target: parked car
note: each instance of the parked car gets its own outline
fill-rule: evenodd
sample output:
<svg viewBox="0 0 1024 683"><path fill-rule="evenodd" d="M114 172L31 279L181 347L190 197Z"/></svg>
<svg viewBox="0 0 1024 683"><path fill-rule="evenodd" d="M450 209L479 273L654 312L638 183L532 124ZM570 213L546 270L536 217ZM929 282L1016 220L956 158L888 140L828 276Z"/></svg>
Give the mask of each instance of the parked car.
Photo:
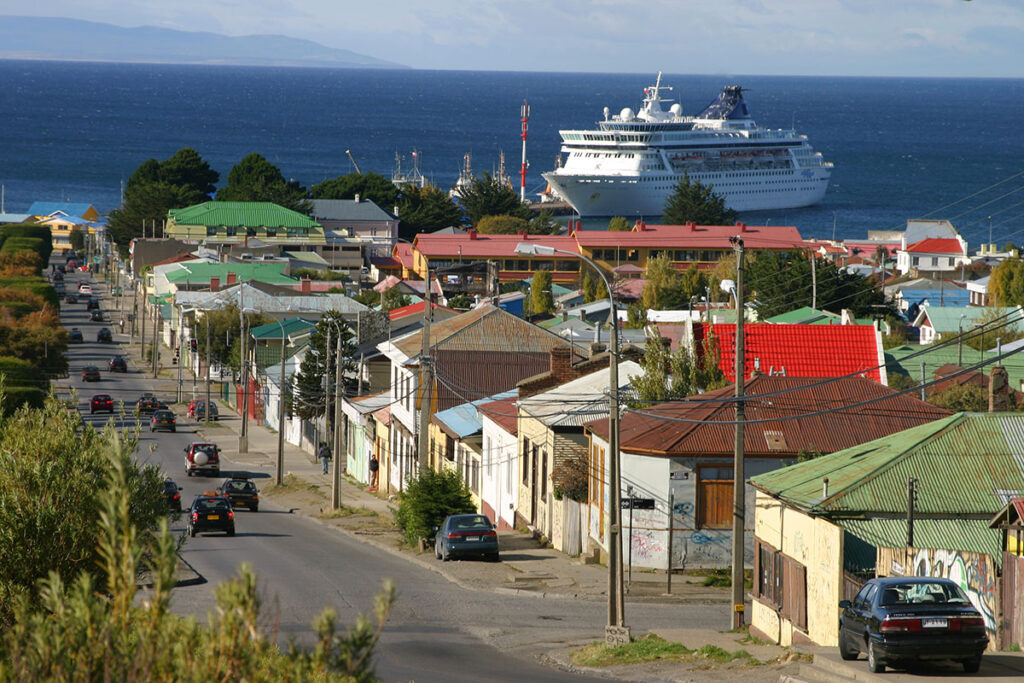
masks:
<svg viewBox="0 0 1024 683"><path fill-rule="evenodd" d="M177 483L170 479L166 479L164 482L164 495L169 508L173 511L181 512L181 493Z"/></svg>
<svg viewBox="0 0 1024 683"><path fill-rule="evenodd" d="M190 536L194 537L197 532L214 531L225 531L228 536L235 536L235 526L233 513L229 500L212 492L208 492L215 495L203 495L195 498L189 512L187 530Z"/></svg>
<svg viewBox="0 0 1024 683"><path fill-rule="evenodd" d="M112 334L110 329L105 327L100 329L97 333L97 343L112 343Z"/></svg>
<svg viewBox="0 0 1024 683"><path fill-rule="evenodd" d="M216 444L209 442L192 442L184 448L185 456L185 468L187 476L192 476L197 473L215 476L219 476L220 471L219 464L219 457L220 449Z"/></svg>
<svg viewBox="0 0 1024 683"><path fill-rule="evenodd" d="M83 368L81 376L83 381L90 382L101 381L101 375L98 367L90 365Z"/></svg>
<svg viewBox="0 0 1024 683"><path fill-rule="evenodd" d="M188 415L194 419L199 420L204 420L206 412L206 400L194 400L189 403ZM210 420L215 421L219 420L219 410L215 402L210 401Z"/></svg>
<svg viewBox="0 0 1024 683"><path fill-rule="evenodd" d="M234 508L244 506L254 512L258 511L259 497L257 488L254 482L246 477L233 477L233 478L225 480L218 490L221 495L228 498Z"/></svg>
<svg viewBox="0 0 1024 683"><path fill-rule="evenodd" d="M920 577L887 577L868 580L853 601L840 600L839 649L843 660L855 660L861 652L866 652L870 671L879 674L888 666L923 660L945 659L959 661L967 673L977 672L989 641L985 629L983 617L972 605L960 587L949 579Z"/></svg>
<svg viewBox="0 0 1024 683"><path fill-rule="evenodd" d="M153 412L150 424L150 432L163 431L176 432L176 420L173 412L165 409L158 409Z"/></svg>
<svg viewBox="0 0 1024 683"><path fill-rule="evenodd" d="M72 327L69 332L69 343L81 343L84 341L82 332L78 328Z"/></svg>
<svg viewBox="0 0 1024 683"><path fill-rule="evenodd" d="M114 403L111 396L106 394L94 394L90 400L90 414L94 414L98 412L107 412L112 414L114 411Z"/></svg>
<svg viewBox="0 0 1024 683"><path fill-rule="evenodd" d="M74 304L78 303L78 295L73 292L66 295L65 302L69 304Z"/></svg>
<svg viewBox="0 0 1024 683"><path fill-rule="evenodd" d="M91 309L90 317L90 321L95 322L104 322L104 316L102 312L99 308Z"/></svg>
<svg viewBox="0 0 1024 683"><path fill-rule="evenodd" d="M87 283L81 283L78 288L79 294L90 295L94 292L93 291L91 285Z"/></svg>
<svg viewBox="0 0 1024 683"><path fill-rule="evenodd" d="M100 308L100 302L98 298L92 295L87 302L87 310L90 311Z"/></svg>
<svg viewBox="0 0 1024 683"><path fill-rule="evenodd" d="M483 556L495 562L500 559L497 533L487 516L479 514L449 515L435 531L435 557L444 561L461 556Z"/></svg>
<svg viewBox="0 0 1024 683"><path fill-rule="evenodd" d="M110 360L108 364L110 372L116 372L127 373L127 364L125 358L119 355L115 355Z"/></svg>

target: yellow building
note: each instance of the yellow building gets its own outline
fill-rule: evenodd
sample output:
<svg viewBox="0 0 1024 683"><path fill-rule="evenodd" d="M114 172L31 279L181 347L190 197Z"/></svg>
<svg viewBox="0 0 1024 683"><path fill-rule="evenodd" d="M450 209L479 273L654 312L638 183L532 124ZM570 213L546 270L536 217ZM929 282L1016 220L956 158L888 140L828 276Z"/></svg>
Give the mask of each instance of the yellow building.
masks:
<svg viewBox="0 0 1024 683"><path fill-rule="evenodd" d="M304 215L269 202L232 202L210 201L186 208L169 210L165 228L165 235L170 238L192 242L203 242L211 246L223 244L233 245L252 239L268 244L299 250L313 246L321 247L326 244L324 229L320 224Z"/></svg>

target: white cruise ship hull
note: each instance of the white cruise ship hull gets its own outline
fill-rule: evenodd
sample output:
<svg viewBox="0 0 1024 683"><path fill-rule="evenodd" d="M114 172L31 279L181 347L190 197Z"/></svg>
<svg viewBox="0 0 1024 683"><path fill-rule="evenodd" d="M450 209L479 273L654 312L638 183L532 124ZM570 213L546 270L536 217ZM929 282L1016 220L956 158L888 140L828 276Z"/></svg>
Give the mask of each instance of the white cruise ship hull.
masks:
<svg viewBox="0 0 1024 683"><path fill-rule="evenodd" d="M569 174L561 170L542 174L556 193L572 206L581 217L609 217L614 216L637 217L661 216L669 198L683 176L662 175L646 177L638 175L591 175ZM745 171L690 173L690 179L712 187L714 193L724 199L727 207L739 212L797 208L814 205L822 200L829 185L831 168L825 166L808 169L793 169L770 171Z"/></svg>

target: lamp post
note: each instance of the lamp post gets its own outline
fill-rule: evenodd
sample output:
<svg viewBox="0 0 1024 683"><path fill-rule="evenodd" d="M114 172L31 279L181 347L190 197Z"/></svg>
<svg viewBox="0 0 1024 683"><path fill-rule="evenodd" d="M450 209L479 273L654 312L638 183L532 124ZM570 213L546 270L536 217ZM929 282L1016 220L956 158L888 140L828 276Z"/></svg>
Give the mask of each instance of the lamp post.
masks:
<svg viewBox="0 0 1024 683"><path fill-rule="evenodd" d="M608 611L605 632L607 646L628 644L630 637L629 627L625 626L624 607L622 546L621 481L619 444L618 365L618 320L611 286L601 269L592 260L578 253L538 244L521 242L514 249L518 255L548 256L558 253L568 254L582 260L592 267L608 290L612 322L610 335L609 392L609 474L610 486L608 548Z"/></svg>
<svg viewBox="0 0 1024 683"><path fill-rule="evenodd" d="M735 363L735 416L733 480L734 495L733 508L733 533L731 577L733 606L731 628L741 628L744 623L744 590L745 520L745 442L745 408L743 399L745 375L743 281L744 269L744 240L731 236L730 241L737 255L737 278L735 283L725 279L721 284L723 290L733 292L736 304Z"/></svg>
<svg viewBox="0 0 1024 683"><path fill-rule="evenodd" d="M958 361L957 365L962 367L962 354L963 336L962 328L964 320L966 316L965 314L961 314L958 323Z"/></svg>
<svg viewBox="0 0 1024 683"><path fill-rule="evenodd" d="M279 487L283 484L284 468L284 444L285 386L286 376L285 372L287 337L283 321L275 319L281 330L280 382L279 386L280 392L278 411L278 437L276 471L276 483ZM259 313L260 311L253 309L245 309L244 313Z"/></svg>
<svg viewBox="0 0 1024 683"><path fill-rule="evenodd" d="M248 411L248 362L247 353L248 321L246 320L243 311L246 310L240 307L239 311L240 317L241 336L240 349L241 377L243 389L242 410L242 420L241 431L239 436L238 447L239 453L248 453L248 437L247 433ZM209 407L206 412L209 413Z"/></svg>

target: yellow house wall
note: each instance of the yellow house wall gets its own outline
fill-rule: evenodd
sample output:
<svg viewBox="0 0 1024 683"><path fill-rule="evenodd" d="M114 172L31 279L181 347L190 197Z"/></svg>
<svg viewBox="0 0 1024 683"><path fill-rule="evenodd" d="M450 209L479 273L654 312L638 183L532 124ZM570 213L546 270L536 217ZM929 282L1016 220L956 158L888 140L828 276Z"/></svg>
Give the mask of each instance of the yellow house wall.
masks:
<svg viewBox="0 0 1024 683"><path fill-rule="evenodd" d="M842 529L827 520L810 516L780 503L762 492L758 492L755 505L755 535L759 540L780 550L806 568L807 592L807 631L805 636L818 645L833 646L838 645L838 603L841 598L842 584ZM776 612L774 607L755 599L753 605L752 624L755 628L783 645L793 644L795 626Z"/></svg>
<svg viewBox="0 0 1024 683"><path fill-rule="evenodd" d="M537 462L538 473L534 473L531 468L527 485L522 483L522 470L520 470L520 514L524 519L529 520L533 494L532 487L534 482L540 482L540 476L545 470L543 459L547 459L546 471L548 479L547 496L540 495L542 489L537 491L537 509L535 526L541 533L550 536L551 530L551 522L549 500L552 496L550 477L553 464L554 436L544 423L520 411L519 426L519 452L522 457L524 440L529 440L531 445L531 455L527 460L532 468L532 446L536 445L539 450Z"/></svg>

